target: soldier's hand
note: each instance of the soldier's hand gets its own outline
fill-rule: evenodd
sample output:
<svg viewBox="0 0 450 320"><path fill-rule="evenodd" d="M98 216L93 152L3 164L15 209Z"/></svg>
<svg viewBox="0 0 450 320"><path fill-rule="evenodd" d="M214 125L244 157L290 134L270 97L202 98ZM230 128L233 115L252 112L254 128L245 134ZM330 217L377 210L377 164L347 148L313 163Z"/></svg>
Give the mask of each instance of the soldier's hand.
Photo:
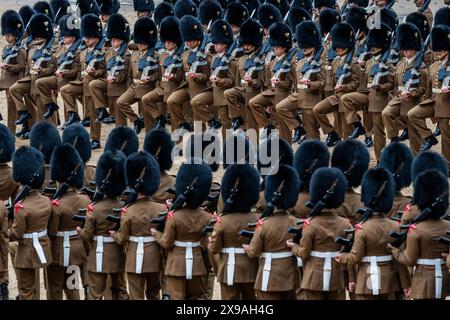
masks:
<svg viewBox="0 0 450 320"><path fill-rule="evenodd" d="M248 252L250 246L247 244L243 244L242 246L245 252Z"/></svg>
<svg viewBox="0 0 450 320"><path fill-rule="evenodd" d="M247 82L249 84L253 83L252 82L252 80L251 76L247 75L246 77L245 75L243 80Z"/></svg>
<svg viewBox="0 0 450 320"><path fill-rule="evenodd" d="M189 78L194 79L196 78L196 73L190 72L189 71L188 76Z"/></svg>
<svg viewBox="0 0 450 320"><path fill-rule="evenodd" d="M410 296L411 292L411 288L403 288L403 292L405 296L406 297L408 298Z"/></svg>
<svg viewBox="0 0 450 320"><path fill-rule="evenodd" d="M174 76L171 72L170 74L165 74L164 77L168 80L170 80L174 78Z"/></svg>
<svg viewBox="0 0 450 320"><path fill-rule="evenodd" d="M33 70L37 72L39 72L41 68L42 67L37 66L33 66L32 69Z"/></svg>
<svg viewBox="0 0 450 320"><path fill-rule="evenodd" d="M348 285L348 291L350 292L354 292L356 287L356 282L349 282Z"/></svg>
<svg viewBox="0 0 450 320"><path fill-rule="evenodd" d="M301 82L304 86L305 85L309 86L311 82L309 79L302 79Z"/></svg>
<svg viewBox="0 0 450 320"><path fill-rule="evenodd" d="M378 90L380 87L380 85L378 84L372 84L371 87L371 89Z"/></svg>
<svg viewBox="0 0 450 320"><path fill-rule="evenodd" d="M447 258L449 254L447 253L441 253L442 256L445 260Z"/></svg>
<svg viewBox="0 0 450 320"><path fill-rule="evenodd" d="M448 93L450 91L450 87L446 86L448 87L442 87L441 89L441 93Z"/></svg>
<svg viewBox="0 0 450 320"><path fill-rule="evenodd" d="M146 84L150 82L150 80L148 77L142 80L140 80L141 85L142 84Z"/></svg>
<svg viewBox="0 0 450 320"><path fill-rule="evenodd" d="M152 236L155 236L157 232L156 228L151 228L150 231Z"/></svg>
<svg viewBox="0 0 450 320"><path fill-rule="evenodd" d="M360 61L359 64L361 68L364 68L366 63L365 61Z"/></svg>
<svg viewBox="0 0 450 320"><path fill-rule="evenodd" d="M339 85L335 86L335 91L337 92L341 92L343 90L343 86L342 85Z"/></svg>
<svg viewBox="0 0 450 320"><path fill-rule="evenodd" d="M218 78L217 76L211 76L210 79L210 81L214 82L213 83L217 82Z"/></svg>
<svg viewBox="0 0 450 320"><path fill-rule="evenodd" d="M82 228L78 226L77 228L76 226L76 230L78 233L79 234L83 233L82 232Z"/></svg>
<svg viewBox="0 0 450 320"><path fill-rule="evenodd" d="M410 94L410 92L404 91L401 93L401 97L405 99L409 98Z"/></svg>
<svg viewBox="0 0 450 320"><path fill-rule="evenodd" d="M55 75L58 77L63 77L64 76L64 72L60 70L59 70L55 72Z"/></svg>
<svg viewBox="0 0 450 320"><path fill-rule="evenodd" d="M116 78L114 77L110 78L108 78L107 81L109 84L113 84L114 83Z"/></svg>
<svg viewBox="0 0 450 320"><path fill-rule="evenodd" d="M116 233L117 232L113 230L109 230L108 232L112 238L113 237L114 237Z"/></svg>
<svg viewBox="0 0 450 320"><path fill-rule="evenodd" d="M9 66L8 64L2 64L4 63L0 64L0 68L3 70L7 70Z"/></svg>
<svg viewBox="0 0 450 320"><path fill-rule="evenodd" d="M386 248L387 246L387 249L391 250L395 247L391 244L389 243L387 243Z"/></svg>
<svg viewBox="0 0 450 320"><path fill-rule="evenodd" d="M295 244L292 239L290 239L286 241L286 243L287 247L292 248Z"/></svg>
<svg viewBox="0 0 450 320"><path fill-rule="evenodd" d="M335 257L335 261L339 263L340 263L340 259L342 255L343 254L339 254L339 255Z"/></svg>
<svg viewBox="0 0 450 320"><path fill-rule="evenodd" d="M86 70L87 73L90 74L94 73L95 71L95 69L91 67L87 67Z"/></svg>

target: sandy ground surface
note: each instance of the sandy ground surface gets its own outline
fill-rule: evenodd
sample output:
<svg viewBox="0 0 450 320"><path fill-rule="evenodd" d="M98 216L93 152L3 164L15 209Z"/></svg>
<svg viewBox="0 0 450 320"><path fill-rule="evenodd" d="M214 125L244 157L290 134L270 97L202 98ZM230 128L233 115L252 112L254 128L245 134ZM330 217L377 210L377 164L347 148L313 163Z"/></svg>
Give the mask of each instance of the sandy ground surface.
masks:
<svg viewBox="0 0 450 320"><path fill-rule="evenodd" d="M400 16L400 22L404 15L416 10L413 1L399 0L394 8ZM2 0L0 3L0 14L9 9L13 9L17 10L22 6L26 4L30 5L30 1L20 0ZM137 18L136 17L131 5L122 5L120 12L126 16L132 26ZM10 297L13 298L17 295L17 284L14 272L11 263L10 265L10 286ZM0 94L0 112L4 118L3 122L6 126L6 117L7 113L6 104L6 99L4 94ZM103 125L102 130L101 141L103 146L109 133L114 125ZM102 153L102 150L94 150L90 163L95 164ZM442 6L442 1L433 0L430 6L433 12ZM41 299L45 299L46 296L43 279L43 271L41 268L41 295L40 293ZM220 299L220 288L218 283L216 281L213 299ZM215 180L219 182L224 171L220 170L215 173ZM28 140L22 140L18 139L16 143L17 147L28 144ZM371 166L376 164L372 148L370 151L371 155ZM439 144L433 147L433 150L440 152L440 138L438 138ZM169 173L176 174L179 165L175 165ZM141 146L143 145L144 133L141 133L139 137ZM4 48L5 42L2 37L0 40L0 48ZM434 131L435 125L429 121L428 123L430 128ZM62 101L59 96L58 103L62 107ZM60 108L60 118L64 120L62 112ZM410 194L412 190L405 190L405 194ZM125 3L132 3L132 1L121 1ZM134 105L135 111L137 111L137 105ZM321 140L325 141L325 136L323 136ZM81 297L83 297L83 293L80 291ZM161 1L154 1L158 3ZM293 147L296 149L297 145ZM80 110L82 110L80 105Z"/></svg>

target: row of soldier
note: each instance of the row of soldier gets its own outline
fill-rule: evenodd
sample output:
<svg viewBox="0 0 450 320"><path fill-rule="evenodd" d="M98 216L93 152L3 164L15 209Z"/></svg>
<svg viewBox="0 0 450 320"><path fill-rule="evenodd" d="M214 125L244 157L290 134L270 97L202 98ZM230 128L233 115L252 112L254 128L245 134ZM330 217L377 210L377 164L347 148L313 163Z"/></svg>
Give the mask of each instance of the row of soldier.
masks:
<svg viewBox="0 0 450 320"><path fill-rule="evenodd" d="M377 162L388 138L391 142L409 140L413 154L428 150L438 142L435 136L442 135L442 154L449 159L448 111L445 107L449 83L448 58L449 8L445 6L436 12L432 29L433 14L428 7L429 1L415 1L419 11L410 13L400 25L392 3L377 0L381 22L369 30L367 3L356 1L342 9L342 18L335 3L317 1L314 8L309 1L294 1L289 11L278 2L261 4L250 13L250 4L230 3L226 10L215 0L202 1L198 6L189 0L180 0L173 5L163 2L154 11L154 21L150 19L154 6L151 1L135 1L139 19L135 23L131 43L129 22L118 11L120 6L117 1L105 1L99 8L100 17L85 9L77 30L76 15L57 15L54 25L49 5L41 1L34 6L38 13L29 12L28 20L13 11L3 14L2 31L8 41L2 66L3 88L8 90L8 126L23 125L18 137L28 138L31 124L43 118L57 124L58 112L57 96L59 91L64 103L65 126L82 121L85 126L89 126L93 149L100 148L101 124L115 123L117 127L131 122L136 132L146 129L165 127L170 119L172 131L180 129L192 131L194 121L201 121L204 127L214 130L222 128L263 130L267 135L276 127L282 139L294 143L304 139L320 139L320 128L327 137L326 144L332 148L340 139L364 137L368 148L373 145ZM439 127L434 133L427 126L426 120L431 118ZM78 100L83 102L83 117L79 117ZM67 12L68 7L60 3L61 12ZM78 7L86 7L85 1L78 1ZM137 114L132 107L136 102L139 106Z"/></svg>
<svg viewBox="0 0 450 320"><path fill-rule="evenodd" d="M219 134L195 133L188 138L183 152L184 160L174 176L170 175L175 145L169 132L163 128L152 129L146 136L141 151L137 134L126 126L113 128L95 168L86 164L91 155L89 134L81 124L68 125L61 138L54 124L45 121L34 124L30 134L30 145L15 149L14 135L6 126L0 124L1 200L13 199L7 208L0 206L1 235L0 250L2 297L8 298L8 250L14 267L20 299L34 299L39 288L37 272L44 267L48 299L62 299L64 293L68 299L79 299L81 286L73 286L74 270L80 270L86 298L91 299L200 299L211 298L215 278L220 284L222 299L345 299L347 291L351 299L443 299L450 294L449 252L448 179L447 161L437 153L426 150L415 157L406 144L395 142L384 147L378 166L369 169L370 156L368 149L361 141L350 139L339 142L331 154L324 143L313 139L304 140L295 152L285 140L273 137L260 142L257 153L251 140L242 135L230 135L221 146ZM413 197L408 197L401 192L413 183ZM272 162L262 162L262 154L273 154ZM219 159L225 160L221 176Z"/></svg>

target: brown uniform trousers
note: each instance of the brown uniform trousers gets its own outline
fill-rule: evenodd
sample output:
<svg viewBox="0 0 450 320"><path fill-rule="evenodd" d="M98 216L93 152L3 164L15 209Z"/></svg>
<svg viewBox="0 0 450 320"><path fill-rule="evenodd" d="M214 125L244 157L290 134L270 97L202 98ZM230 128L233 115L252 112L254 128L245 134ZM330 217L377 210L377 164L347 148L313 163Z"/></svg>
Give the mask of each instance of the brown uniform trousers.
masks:
<svg viewBox="0 0 450 320"><path fill-rule="evenodd" d="M201 208L193 209L183 208L173 213L173 216L168 217L165 228L164 233L157 232L155 238L164 250L168 251L164 273L167 277L166 289L172 300L194 300L201 299L204 295L206 290L205 283L205 277L207 274L206 264L203 254L203 250L206 250L203 228L208 225L211 218L209 214ZM200 246L193 247L192 250L193 259L192 264L192 279L186 278L190 270L186 270L187 266L186 261L186 247L176 246L175 241L182 242L200 242Z"/></svg>
<svg viewBox="0 0 450 320"><path fill-rule="evenodd" d="M167 100L167 105L171 116L172 126L174 128L178 128L184 121L189 123L193 120L198 120L192 118L193 112L192 108L185 108L184 105L209 86L210 66L210 58L208 57L206 65L198 66L195 74L195 78L191 78L186 75L190 70L191 66L188 62L189 55L194 52L191 50L187 50L182 55L182 60L183 70L185 74L180 86L172 93L170 95Z"/></svg>
<svg viewBox="0 0 450 320"><path fill-rule="evenodd" d="M287 97L290 93L293 85L295 82L295 71L293 65L289 72L281 73L278 75L279 81L275 84L271 84L269 89L262 92L249 100L249 107L256 121L257 129L261 129L266 127L271 123L271 119L277 123L279 127L279 136L290 143L291 139L291 132L285 123L281 121L276 109L277 104ZM268 69L270 72L269 79L276 75L273 70L277 62L283 58L282 56L279 60L276 58L270 62ZM270 118L268 116L267 109L271 108Z"/></svg>
<svg viewBox="0 0 450 320"><path fill-rule="evenodd" d="M387 248L387 244L391 242L392 238L388 235L390 231L398 229L398 224L386 217L380 214L374 214L373 217L356 228L354 244L350 253L345 253L339 258L339 263L359 266L359 270L356 281L356 287L355 291L357 300L371 300L379 298L392 299L395 297L395 293L401 289L410 287L410 276L407 268L394 260L376 263L379 274L379 278L374 281L378 282L378 290L374 292L373 281L372 277L378 277L370 274L370 262L363 262L363 257L382 256L390 256L390 252Z"/></svg>
<svg viewBox="0 0 450 320"><path fill-rule="evenodd" d="M42 62L40 72L35 72L32 68L34 65L33 56L36 51L45 44L39 43L33 43L28 53L27 62L28 63L24 78L17 80L10 88L10 93L15 104L16 111L27 111L31 113L35 121L41 120L43 117L43 111L42 102L36 86L36 81L41 78L47 77L53 75L57 68L54 55L51 60ZM30 95L34 99L36 109L34 110L26 104L25 96ZM55 114L50 120L51 122L56 123L57 116Z"/></svg>
<svg viewBox="0 0 450 320"><path fill-rule="evenodd" d="M256 300L254 288L254 284L258 267L258 260L250 258L244 253L238 253L234 254L235 258L234 273L232 278L228 273L227 265L231 255L222 251L226 250L237 249L242 250L242 245L246 241L238 234L242 229L248 229L248 223L253 223L257 221L258 217L255 213L229 213L220 216L220 220L214 225L214 229L211 236L211 240L208 248L211 255L217 254L219 258L217 272L217 280L220 284L221 288L221 296L222 300Z"/></svg>
<svg viewBox="0 0 450 320"><path fill-rule="evenodd" d="M344 108L341 106L340 99L344 94L356 91L359 85L359 80L360 68L358 64L352 64L351 69L352 67L351 75L346 78L343 83L343 89L339 92L335 92L331 95L324 99L313 107L313 113L320 125L324 134L328 134L334 131L342 138L346 138L349 134L352 128L346 123L344 115ZM327 68L332 68L332 74L335 75L338 69L345 64L346 55L341 57L336 57L331 66L327 66ZM337 80L334 75L332 78L327 77L327 82L325 88L329 90L337 85ZM335 119L335 126L331 125L327 115L330 113L334 113Z"/></svg>
<svg viewBox="0 0 450 320"><path fill-rule="evenodd" d="M115 241L120 245L125 245L126 255L125 270L127 273L129 291L131 300L142 300L146 298L149 300L156 300L160 299L160 291L161 287L160 280L162 269L162 253L161 248L157 242L153 240L143 243L143 252L142 265L138 265L138 242L134 240L137 237L150 237L150 220L164 210L164 206L158 203L154 202L148 197L141 197L134 203L126 208L126 212L122 215L120 228L114 237Z"/></svg>
<svg viewBox="0 0 450 320"><path fill-rule="evenodd" d="M345 230L351 227L350 222L346 219L338 216L331 210L325 208L320 215L313 218L303 225L303 232L300 244L292 246L292 252L303 260L303 268L302 289L304 289L304 295L306 300L345 300L345 288L343 268L331 257L331 275L329 284L324 284L324 273L325 259L320 257L316 257L317 253L324 252L337 253L342 247L334 241L336 237L345 235Z"/></svg>
<svg viewBox="0 0 450 320"><path fill-rule="evenodd" d="M224 95L227 103L230 119L241 117L244 121L243 127L247 129L251 128L256 129L257 125L252 113L248 106L249 100L257 95L263 90L265 73L264 75L264 70L251 72L252 82L249 84L243 80L243 79L246 74L246 70L244 70L244 66L247 60L253 60L255 52L251 53L253 54L241 56L238 60L238 76L237 80L240 81L240 86L225 90Z"/></svg>
<svg viewBox="0 0 450 320"><path fill-rule="evenodd" d="M86 260L86 254L82 238L77 234L69 237L69 244L70 248L68 257L64 257L64 236L57 233L64 232L75 232L80 223L73 220L73 213L78 211L81 208L86 208L90 202L89 198L85 195L79 194L74 190L70 190L62 197L58 200L52 201L52 211L48 227L48 231L52 244L52 253L53 261L47 269L47 300L62 300L64 290L67 300L80 300L79 288L72 288L68 287L68 278L72 276L71 269L75 266L80 267ZM74 275L78 278L78 273Z"/></svg>
<svg viewBox="0 0 450 320"><path fill-rule="evenodd" d="M426 121L427 118L436 118L441 130L441 149L442 155L446 158L448 163L450 164L450 127L449 123L450 113L448 106L450 99L450 93L439 93L442 86L442 80L437 79L440 68L445 68L447 61L435 61L429 68L429 85L432 91L432 96L410 110L407 115L410 123L413 128L413 132L418 134L418 139L422 142L428 137L432 135L431 130L427 128Z"/></svg>
<svg viewBox="0 0 450 320"><path fill-rule="evenodd" d="M260 224L255 231L255 234L251 241L247 254L251 258L260 257L258 271L255 283L255 288L258 300L272 299L277 300L295 300L296 296L295 292L299 284L299 274L296 257L292 256L271 260L271 268L267 285L267 288L263 288L264 268L266 258L261 254L286 253L291 253L286 244L287 240L292 238L292 235L288 233L288 228L297 226L295 220L290 217L286 211L280 210L276 210L272 216Z"/></svg>
<svg viewBox="0 0 450 320"><path fill-rule="evenodd" d="M217 73L218 80L214 83L210 89L199 93L191 100L191 104L194 114L194 120L206 122L211 120L218 115L225 129L231 127L231 122L228 111L227 103L224 96L224 92L228 89L235 87L238 69L238 62L234 59L229 62L227 70L222 70ZM221 56L215 55L213 58L212 66L214 66L214 60L221 60ZM210 72L214 72L213 67Z"/></svg>
<svg viewBox="0 0 450 320"><path fill-rule="evenodd" d="M166 53L162 53L159 57L160 72L161 76L159 84L156 88L149 92L144 95L141 100L144 111L148 110L152 118L155 119L161 116L165 116L167 112L167 100L170 95L175 89L179 87L180 83L184 76L183 69L181 68L171 68L170 74L173 76L169 80L165 75L166 72L170 72L163 67L165 62L170 56ZM172 130L174 130L176 126L172 126Z"/></svg>
<svg viewBox="0 0 450 320"><path fill-rule="evenodd" d="M321 67L319 72L313 73L309 76L310 83L308 87L300 83L304 75L301 71L304 65L307 61L309 62L312 57L308 58L304 57L298 62L296 70L297 80L297 89L298 93L293 93L279 103L276 108L280 121L286 125L290 131L294 130L303 123L307 138L312 139L320 139L319 124L313 114L312 110L314 106L322 100L321 92L323 91L325 83L325 66ZM301 118L302 122L301 124L297 118L297 110L301 108L302 114Z"/></svg>
<svg viewBox="0 0 450 320"><path fill-rule="evenodd" d="M127 300L128 296L125 275L125 253L123 247L115 242L106 242L111 240L109 230L114 230L115 224L106 219L114 208L120 208L123 204L116 198L107 198L92 205L86 219L85 225L80 235L85 242L89 244L89 253L86 264L86 268L89 288L88 299L91 300L109 299L114 300ZM100 273L97 269L97 248L100 235L102 236L103 250L102 257ZM110 297L105 293L111 291ZM110 278L110 288L107 287L108 283Z"/></svg>
<svg viewBox="0 0 450 320"><path fill-rule="evenodd" d="M69 84L69 82L75 80L78 76L79 71L80 67L80 56L79 52L76 52L73 59L73 63L71 65L67 65L63 71L65 76L61 77L57 77L56 75L52 75L38 79L36 82L36 89L41 99L42 105L40 106L44 107L48 104L53 102L56 103L56 98L57 94L61 88L65 85ZM57 49L54 55L55 62L69 50L63 45ZM69 110L63 110L66 118L69 111L78 111L71 109Z"/></svg>
<svg viewBox="0 0 450 320"><path fill-rule="evenodd" d="M130 61L129 74L130 79L133 79L133 83L128 88L119 98L117 101L116 124L117 126L122 125L127 125L127 119L133 122L137 120L139 116L135 113L131 107L131 105L137 102L140 102L143 96L154 89L157 82L160 78L159 68L156 63L157 61L156 51L155 50L151 58L155 59L154 69L149 71L147 74L148 83L144 84L139 82L142 76L142 70L139 70L138 64L141 59L146 59L147 51L142 53L138 51L132 53ZM144 119L148 122L152 115L148 109L144 108L143 110L144 114ZM147 131L152 128L146 127Z"/></svg>
<svg viewBox="0 0 450 320"><path fill-rule="evenodd" d="M389 91L393 90L394 82L394 69L392 65L389 65L388 75L382 78L378 89L373 89L369 88L374 78L370 74L372 68L378 64L381 56L373 57L366 62L364 74L365 90L360 86L359 92L355 92L346 94L341 97L341 101L342 105L345 110L345 114L347 125L359 121L358 111L363 110L364 126L367 133L373 128L374 134L374 151L377 160L380 159L381 152L386 144L386 136L382 117L381 113L389 101ZM369 118L369 124L365 121Z"/></svg>
<svg viewBox="0 0 450 320"><path fill-rule="evenodd" d="M416 267L412 276L411 293L411 299L443 299L450 294L450 274L441 255L443 253L448 253L448 246L442 244L434 239L440 236L444 236L450 227L450 222L440 219L437 220L429 219L416 224L415 228L410 228L407 237L405 249L392 248L392 254L395 259L402 264L409 267ZM435 283L436 271L434 265L428 265L418 264L418 259L442 259L442 276L442 292L440 297L436 297L436 288Z"/></svg>
<svg viewBox="0 0 450 320"><path fill-rule="evenodd" d="M14 222L10 231L10 241L19 241L13 264L15 268L18 284L17 282L20 300L32 300L35 296L35 291L39 286L35 284L36 278L36 270L47 267L52 262L52 257L50 239L46 234L38 239L43 252L43 262L39 257L36 250L33 245L33 239L24 238L25 234L29 234L35 232L42 232L47 229L48 222L51 214L51 204L48 198L40 194L38 190L31 190L27 198L20 203L15 210Z"/></svg>
<svg viewBox="0 0 450 320"><path fill-rule="evenodd" d="M20 49L16 57L9 60L8 67L6 70L0 70L0 90L5 90L6 95L7 109L7 125L10 130L15 134L15 123L14 123L17 118L17 112L14 101L10 93L10 88L15 82L21 78L23 78L25 73L27 60L27 54L24 49ZM7 45L4 50L11 48L11 45Z"/></svg>
<svg viewBox="0 0 450 320"><path fill-rule="evenodd" d="M77 111L77 97L83 97L83 111L85 119L89 113L90 120L90 135L92 140L100 140L101 124L95 121L97 116L97 115L92 94L89 88L90 83L97 79L104 77L106 70L106 65L105 61L98 62L93 65L95 70L93 74L87 74L85 71L89 63L86 62L86 54L92 49L87 48L80 52L81 72L80 79L76 81L71 81L70 84L63 86L60 91L64 102L65 110L70 111Z"/></svg>
<svg viewBox="0 0 450 320"><path fill-rule="evenodd" d="M382 116L388 140L398 136L399 129L408 127L410 146L414 154L418 154L421 143L417 131L408 120L407 115L412 108L420 102L421 97L425 96L428 76L428 72L425 68L421 68L418 87L412 90L410 97L404 99L400 97L403 85L403 76L405 72L413 67L414 61L409 64L404 57L398 64L396 68L396 72L394 80L394 90L396 90L393 97L383 111Z"/></svg>
<svg viewBox="0 0 450 320"><path fill-rule="evenodd" d="M123 62L125 67L114 75L115 79L113 83L107 82L107 72L103 78L94 80L89 83L89 87L93 98L95 109L105 108L109 107L110 114L116 117L116 126L126 125L126 119L123 115L119 115L117 105L118 99L127 89L129 84L128 79L131 53L128 50L123 57L125 61ZM116 50L110 47L105 54L105 60L109 61L117 56ZM101 129L101 123L99 125Z"/></svg>

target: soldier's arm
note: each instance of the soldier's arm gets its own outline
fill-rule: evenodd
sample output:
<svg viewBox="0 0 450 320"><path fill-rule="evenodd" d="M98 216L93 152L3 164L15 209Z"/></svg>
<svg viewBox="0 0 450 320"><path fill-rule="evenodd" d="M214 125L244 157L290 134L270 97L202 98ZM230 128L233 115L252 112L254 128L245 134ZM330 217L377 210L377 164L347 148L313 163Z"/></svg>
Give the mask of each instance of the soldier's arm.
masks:
<svg viewBox="0 0 450 320"><path fill-rule="evenodd" d="M76 78L79 72L81 64L80 61L80 55L81 54L77 53L75 55L72 63L70 69L64 71L64 77L68 79L72 79Z"/></svg>
<svg viewBox="0 0 450 320"><path fill-rule="evenodd" d="M358 229L360 230L355 230L355 239L353 244L352 249L349 253L345 253L340 257L339 262L343 264L346 264L355 265L360 263L365 254L365 230L363 229Z"/></svg>
<svg viewBox="0 0 450 320"><path fill-rule="evenodd" d="M429 76L428 72L426 68L421 68L420 73L419 80L419 84L417 88L417 90L412 90L411 95L413 97L421 97L426 93L428 85L428 80Z"/></svg>
<svg viewBox="0 0 450 320"><path fill-rule="evenodd" d="M24 49L20 49L18 54L16 58L16 64L14 64L8 65L8 71L17 74L25 71L27 66L27 57L26 53Z"/></svg>
<svg viewBox="0 0 450 320"><path fill-rule="evenodd" d="M223 235L221 225L221 223L215 223L213 231L211 235L211 241L209 242L208 249L209 250L211 254L215 254L219 253L223 246Z"/></svg>
<svg viewBox="0 0 450 320"><path fill-rule="evenodd" d="M220 88L233 88L236 82L237 64L233 59L232 61L230 61L226 76L222 78L218 78L217 83L216 81L216 86Z"/></svg>
<svg viewBox="0 0 450 320"><path fill-rule="evenodd" d="M39 77L45 77L53 75L57 69L57 62L54 56L53 56L51 60L46 63L46 68L42 67L39 72Z"/></svg>
<svg viewBox="0 0 450 320"><path fill-rule="evenodd" d="M106 63L105 61L101 61L96 64L95 70L92 76L97 79L102 78L106 76Z"/></svg>
<svg viewBox="0 0 450 320"><path fill-rule="evenodd" d="M379 87L378 91L383 92L388 92L393 90L395 86L395 72L394 68L391 63L388 68L388 74L386 77L386 82L380 84L380 89Z"/></svg>
<svg viewBox="0 0 450 320"><path fill-rule="evenodd" d="M195 82L201 83L205 83L209 81L210 73L210 59L208 59L208 61L207 65L203 66L202 71L203 72L198 73L197 71L196 76L194 79Z"/></svg>
<svg viewBox="0 0 450 320"><path fill-rule="evenodd" d="M343 89L342 92L347 93L356 91L359 85L359 81L360 67L358 64L352 64L351 70L350 81L347 83L343 85Z"/></svg>
<svg viewBox="0 0 450 320"><path fill-rule="evenodd" d="M123 245L128 241L130 234L130 218L126 215L128 214L124 214L121 219L121 222L119 230L114 234L114 239L118 245Z"/></svg>
<svg viewBox="0 0 450 320"><path fill-rule="evenodd" d="M125 54L125 59L124 64L125 68L116 74L115 79L115 83L122 83L126 81L127 81L129 75L130 65L130 56L128 53L126 56Z"/></svg>
<svg viewBox="0 0 450 320"><path fill-rule="evenodd" d="M17 212L17 209L14 209L14 221L11 228L9 237L10 241L17 241L22 239L25 232L26 228L25 209L19 209Z"/></svg>
<svg viewBox="0 0 450 320"><path fill-rule="evenodd" d="M265 73L264 69L260 71L257 71L257 77L253 79L250 86L251 88L256 90L262 88L264 85L264 73Z"/></svg>
<svg viewBox="0 0 450 320"><path fill-rule="evenodd" d="M94 213L88 213L86 216L86 220L84 226L85 227L81 230L80 237L81 237L83 241L88 243L92 241L94 237L95 231L96 222L95 215Z"/></svg>
<svg viewBox="0 0 450 320"><path fill-rule="evenodd" d="M176 83L178 83L183 80L184 74L182 67L180 67L173 70L172 71L173 77L169 80Z"/></svg>
<svg viewBox="0 0 450 320"><path fill-rule="evenodd" d="M166 223L164 231L164 233L157 231L155 235L156 240L160 245L163 248L167 250L168 249L172 247L173 247L175 241L176 231L176 225L175 218L169 218Z"/></svg>
<svg viewBox="0 0 450 320"><path fill-rule="evenodd" d="M312 92L318 92L322 90L325 86L326 76L326 70L324 65L322 65L320 71L321 72L316 73L317 77L317 80L315 81L311 81L309 85L309 90Z"/></svg>
<svg viewBox="0 0 450 320"><path fill-rule="evenodd" d="M410 229L408 232L405 249L392 248L392 254L395 259L402 264L406 266L414 266L419 256L420 249L419 248L419 238L416 231Z"/></svg>
<svg viewBox="0 0 450 320"><path fill-rule="evenodd" d="M313 227L304 223L302 229L302 237L298 246L296 246L294 251L293 252L296 256L300 257L302 260L306 261L310 256L313 246L314 232Z"/></svg>
<svg viewBox="0 0 450 320"><path fill-rule="evenodd" d="M251 258L259 257L261 255L263 248L264 242L263 237L264 239L264 228L265 227L261 226L256 228L254 235L251 241L247 251L247 256Z"/></svg>
<svg viewBox="0 0 450 320"><path fill-rule="evenodd" d="M52 208L48 226L48 235L51 237L56 237L56 233L57 234L60 222L60 214L58 208L58 207L52 205Z"/></svg>
<svg viewBox="0 0 450 320"><path fill-rule="evenodd" d="M292 88L293 84L295 81L295 72L292 68L290 72L285 73L285 77L284 80L280 80L277 84L277 88L279 88L283 90L288 90Z"/></svg>

